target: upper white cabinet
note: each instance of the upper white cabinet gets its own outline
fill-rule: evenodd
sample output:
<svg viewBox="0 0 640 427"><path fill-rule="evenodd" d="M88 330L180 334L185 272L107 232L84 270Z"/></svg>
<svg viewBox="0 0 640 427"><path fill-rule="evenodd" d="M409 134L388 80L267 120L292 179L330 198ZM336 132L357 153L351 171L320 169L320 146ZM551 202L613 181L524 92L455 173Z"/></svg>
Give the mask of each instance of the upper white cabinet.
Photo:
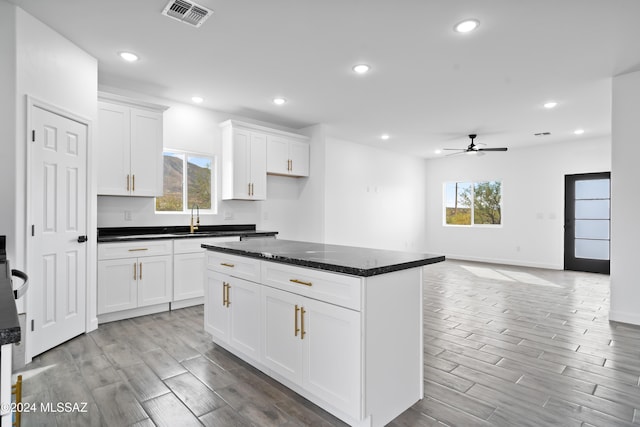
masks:
<svg viewBox="0 0 640 427"><path fill-rule="evenodd" d="M304 136L252 124L232 120L228 120L220 124L222 131L222 200L236 199L243 200L266 200L266 173L281 175L300 176L309 176L309 147Z"/></svg>
<svg viewBox="0 0 640 427"><path fill-rule="evenodd" d="M267 136L267 173L271 174L304 177L309 176L309 144L289 136L273 135Z"/></svg>
<svg viewBox="0 0 640 427"><path fill-rule="evenodd" d="M266 200L266 134L250 129L237 122L229 120L221 124L222 130L222 200L238 199L245 200Z"/></svg>
<svg viewBox="0 0 640 427"><path fill-rule="evenodd" d="M145 196L150 197L162 195L162 182L163 166L162 161L163 139L163 112L167 107L133 100L112 94L99 93L97 145L98 157L98 194L103 195L136 196Z"/></svg>

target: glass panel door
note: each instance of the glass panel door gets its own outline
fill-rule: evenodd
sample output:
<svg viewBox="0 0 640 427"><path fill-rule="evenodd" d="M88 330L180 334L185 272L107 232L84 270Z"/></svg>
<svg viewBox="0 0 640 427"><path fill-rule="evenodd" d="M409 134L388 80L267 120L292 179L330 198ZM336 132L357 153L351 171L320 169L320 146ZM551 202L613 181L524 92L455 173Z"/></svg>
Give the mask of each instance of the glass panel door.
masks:
<svg viewBox="0 0 640 427"><path fill-rule="evenodd" d="M610 172L573 175L565 175L565 269L570 270L609 273L610 251Z"/></svg>

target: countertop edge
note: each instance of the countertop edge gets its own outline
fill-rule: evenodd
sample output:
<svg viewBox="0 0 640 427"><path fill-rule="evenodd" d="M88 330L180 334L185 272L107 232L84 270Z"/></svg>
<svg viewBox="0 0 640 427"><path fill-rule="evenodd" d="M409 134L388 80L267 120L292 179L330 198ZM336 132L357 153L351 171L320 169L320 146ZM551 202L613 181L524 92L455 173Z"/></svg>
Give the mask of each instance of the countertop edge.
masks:
<svg viewBox="0 0 640 427"><path fill-rule="evenodd" d="M110 236L98 237L97 242L100 243L109 243L135 241L161 240L180 239L208 238L238 236L239 237L277 236L278 232L272 231L260 231L248 230L246 231L230 231L208 232L195 233L161 234L157 235L153 234L126 236L128 235L116 236Z"/></svg>
<svg viewBox="0 0 640 427"><path fill-rule="evenodd" d="M203 248L212 251L253 258L271 262L313 268L321 270L363 277L368 277L414 268L445 261L445 256L433 256L418 260L379 267L375 267L366 269L319 262L287 257L268 255L257 252L249 252L242 250L224 248L217 246L202 244Z"/></svg>

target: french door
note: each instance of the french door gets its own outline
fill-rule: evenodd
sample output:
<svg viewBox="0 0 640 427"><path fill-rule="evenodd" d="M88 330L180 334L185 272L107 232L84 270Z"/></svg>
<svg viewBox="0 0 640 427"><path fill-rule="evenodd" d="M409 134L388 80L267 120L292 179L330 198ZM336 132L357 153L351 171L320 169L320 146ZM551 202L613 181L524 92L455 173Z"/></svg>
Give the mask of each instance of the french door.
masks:
<svg viewBox="0 0 640 427"><path fill-rule="evenodd" d="M582 271L609 274L610 270L610 172L570 175L565 175L565 225L564 266L565 270Z"/></svg>

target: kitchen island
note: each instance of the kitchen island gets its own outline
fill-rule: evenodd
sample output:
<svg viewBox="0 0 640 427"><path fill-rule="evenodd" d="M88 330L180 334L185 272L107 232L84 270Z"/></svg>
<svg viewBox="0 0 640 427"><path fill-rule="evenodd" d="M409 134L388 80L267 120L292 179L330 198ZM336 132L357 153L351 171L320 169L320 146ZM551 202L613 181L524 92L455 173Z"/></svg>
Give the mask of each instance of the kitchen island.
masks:
<svg viewBox="0 0 640 427"><path fill-rule="evenodd" d="M347 423L358 426L383 426L423 397L423 346L422 275L424 266L445 260L442 256L283 240L269 239L202 245L206 249L205 330L212 335L213 341Z"/></svg>

